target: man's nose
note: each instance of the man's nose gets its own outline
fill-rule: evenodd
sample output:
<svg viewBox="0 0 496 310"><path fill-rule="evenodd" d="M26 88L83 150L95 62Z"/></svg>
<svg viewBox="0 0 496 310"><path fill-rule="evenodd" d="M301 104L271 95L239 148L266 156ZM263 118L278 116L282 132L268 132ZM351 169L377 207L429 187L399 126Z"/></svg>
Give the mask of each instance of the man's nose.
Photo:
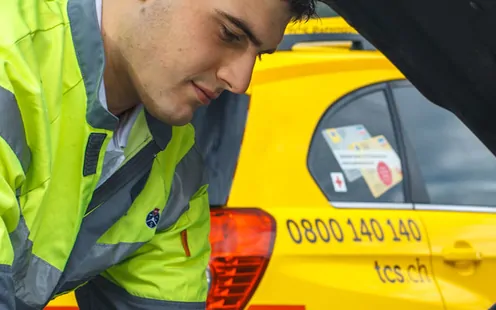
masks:
<svg viewBox="0 0 496 310"><path fill-rule="evenodd" d="M217 75L218 79L222 80L227 86L229 91L234 93L241 94L245 93L250 83L256 58L256 57L247 53L246 53L240 57L234 57L231 59L225 61L218 71Z"/></svg>

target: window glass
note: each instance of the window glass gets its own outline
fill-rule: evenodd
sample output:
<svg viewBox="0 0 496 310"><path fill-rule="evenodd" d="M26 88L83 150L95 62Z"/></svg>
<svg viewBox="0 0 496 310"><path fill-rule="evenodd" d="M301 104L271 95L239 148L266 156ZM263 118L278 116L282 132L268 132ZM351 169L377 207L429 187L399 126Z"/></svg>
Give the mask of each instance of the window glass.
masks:
<svg viewBox="0 0 496 310"><path fill-rule="evenodd" d="M453 113L430 102L416 89L412 85L403 87L394 87L393 91L404 130L405 136L413 146L414 154L408 155L416 158L432 204L479 205L496 206L496 158L483 144Z"/></svg>
<svg viewBox="0 0 496 310"><path fill-rule="evenodd" d="M310 172L318 185L330 201L369 202L404 202L402 169L388 106L384 92L380 90L334 104L324 115L315 132L309 153L308 163Z"/></svg>

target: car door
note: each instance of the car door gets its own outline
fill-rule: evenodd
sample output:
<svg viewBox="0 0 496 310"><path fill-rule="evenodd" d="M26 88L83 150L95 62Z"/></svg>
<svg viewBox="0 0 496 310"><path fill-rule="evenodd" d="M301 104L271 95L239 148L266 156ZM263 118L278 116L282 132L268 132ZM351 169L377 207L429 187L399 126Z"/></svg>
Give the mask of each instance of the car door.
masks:
<svg viewBox="0 0 496 310"><path fill-rule="evenodd" d="M394 83L391 89L402 124L403 135L409 161L415 164L420 172L418 176L425 185L427 196L413 196L416 210L427 231L432 252L432 267L446 304L446 310L487 309L496 302L496 290L494 284L496 276L496 159L492 154L466 126L452 113L428 101L413 87L407 83Z"/></svg>
<svg viewBox="0 0 496 310"><path fill-rule="evenodd" d="M324 277L329 284L327 295L330 302L327 306L335 306L340 309L443 309L443 303L433 275L427 232L410 202L411 190L415 185L410 182L404 154L398 141L388 101L386 84L380 84L361 89L344 97L327 110L318 124L311 143L308 156L308 169L315 182L330 203L329 211L309 210L302 219L294 217L287 221L288 236L303 250L312 248L312 244L328 244L325 257L327 268L314 275L317 279ZM321 262L316 258L311 259Z"/></svg>

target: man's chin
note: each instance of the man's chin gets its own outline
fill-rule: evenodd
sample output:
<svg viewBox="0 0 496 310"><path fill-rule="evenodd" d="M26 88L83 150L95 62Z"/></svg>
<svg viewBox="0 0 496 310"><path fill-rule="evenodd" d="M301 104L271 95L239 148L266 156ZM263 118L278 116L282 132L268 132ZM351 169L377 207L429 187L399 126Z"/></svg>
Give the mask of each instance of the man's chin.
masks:
<svg viewBox="0 0 496 310"><path fill-rule="evenodd" d="M191 122L192 118L193 117L188 115L187 117L175 118L173 118L167 121L168 120L162 120L172 126L182 126L186 125Z"/></svg>
<svg viewBox="0 0 496 310"><path fill-rule="evenodd" d="M150 112L153 116L163 122L168 124L172 126L183 126L187 124L192 121L194 111L186 111L186 109L181 110L183 111L173 111L176 113L165 113L165 111L161 111L157 113Z"/></svg>

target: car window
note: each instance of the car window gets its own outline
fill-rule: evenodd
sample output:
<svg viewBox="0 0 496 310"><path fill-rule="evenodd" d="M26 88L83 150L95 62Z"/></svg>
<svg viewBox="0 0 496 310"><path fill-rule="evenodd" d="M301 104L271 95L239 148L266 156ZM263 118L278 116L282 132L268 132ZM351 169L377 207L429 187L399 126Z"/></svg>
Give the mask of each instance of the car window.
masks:
<svg viewBox="0 0 496 310"><path fill-rule="evenodd" d="M496 158L470 130L451 112L428 101L417 89L410 85L401 87L393 87L393 93L403 127L405 137L413 145L415 158L419 165L422 177L426 185L430 203L435 204L490 206L496 206Z"/></svg>
<svg viewBox="0 0 496 310"><path fill-rule="evenodd" d="M309 150L308 165L310 173L329 201L362 202L389 202L400 203L404 202L402 167L387 101L383 90L361 95L352 95L331 106L323 116L317 127Z"/></svg>

